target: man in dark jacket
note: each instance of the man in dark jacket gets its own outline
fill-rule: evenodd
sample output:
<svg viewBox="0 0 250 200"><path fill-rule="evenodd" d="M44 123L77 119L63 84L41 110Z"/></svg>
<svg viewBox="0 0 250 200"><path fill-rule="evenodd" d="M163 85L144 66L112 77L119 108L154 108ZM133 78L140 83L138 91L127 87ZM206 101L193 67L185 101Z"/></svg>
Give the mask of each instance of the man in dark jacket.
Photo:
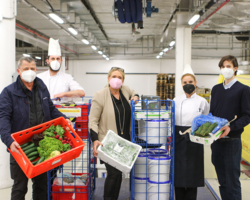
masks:
<svg viewBox="0 0 250 200"><path fill-rule="evenodd" d="M6 146L13 152L20 154L18 150L21 146L11 138L11 134L37 125L62 116L66 118L66 116L64 115L55 108L50 98L50 95L46 86L41 79L36 77L36 65L34 59L27 57L22 57L18 62L18 67L17 71L19 75L15 82L4 88L0 96L0 129L1 139ZM27 192L27 187L28 179L12 156L10 154L10 167L11 177L14 181L12 188L11 200L24 200ZM47 172L33 178L33 200L47 200ZM68 122L71 126L71 122L67 119Z"/></svg>
<svg viewBox="0 0 250 200"><path fill-rule="evenodd" d="M211 93L211 97L210 112L215 116L227 119L229 122L237 116L237 119L230 124L230 126L226 126L222 128L223 132L218 140L217 140L211 145L212 153L212 162L215 167L220 187L219 187L222 200L242 200L241 190L241 186L239 178L240 176L240 164L242 151L241 136L245 126L247 126L250 122L250 88L247 86L237 81L236 76L238 65L237 59L233 56L229 55L220 59L219 65L221 72L225 79L223 83L214 86Z"/></svg>

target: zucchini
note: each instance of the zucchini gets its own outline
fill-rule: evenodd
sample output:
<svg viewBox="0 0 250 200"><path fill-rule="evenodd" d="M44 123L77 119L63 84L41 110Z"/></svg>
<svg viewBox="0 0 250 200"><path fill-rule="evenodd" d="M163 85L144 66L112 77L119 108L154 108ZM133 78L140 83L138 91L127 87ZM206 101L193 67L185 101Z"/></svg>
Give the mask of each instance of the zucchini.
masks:
<svg viewBox="0 0 250 200"><path fill-rule="evenodd" d="M31 144L23 148L23 151L27 151L26 150L31 148L36 146L35 145L34 143Z"/></svg>
<svg viewBox="0 0 250 200"><path fill-rule="evenodd" d="M30 140L29 142L25 143L21 145L20 145L22 149L31 144Z"/></svg>
<svg viewBox="0 0 250 200"><path fill-rule="evenodd" d="M30 148L23 152L27 155L30 154L32 152L37 151L37 147L32 147L34 148Z"/></svg>
<svg viewBox="0 0 250 200"><path fill-rule="evenodd" d="M29 158L35 156L39 155L38 154L38 151L33 151L35 152L32 152L26 156Z"/></svg>
<svg viewBox="0 0 250 200"><path fill-rule="evenodd" d="M38 158L38 156L32 156L34 157L30 157L29 160L32 161Z"/></svg>
<svg viewBox="0 0 250 200"><path fill-rule="evenodd" d="M40 158L37 162L36 164L38 164L44 161L45 157L43 156L41 157Z"/></svg>

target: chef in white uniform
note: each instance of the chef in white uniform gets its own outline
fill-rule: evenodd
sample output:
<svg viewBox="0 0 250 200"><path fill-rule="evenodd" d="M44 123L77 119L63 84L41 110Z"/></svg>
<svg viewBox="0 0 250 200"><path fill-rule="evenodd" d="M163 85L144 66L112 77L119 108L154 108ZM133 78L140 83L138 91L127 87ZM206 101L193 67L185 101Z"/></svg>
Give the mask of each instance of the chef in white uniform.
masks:
<svg viewBox="0 0 250 200"><path fill-rule="evenodd" d="M48 59L46 61L49 67L49 70L44 72L37 75L37 77L41 78L49 90L51 99L57 98L68 97L81 97L85 96L85 92L83 88L75 81L71 75L60 71L61 65L62 64L61 49L59 44L59 40L55 40L52 38L50 38L49 43L48 55Z"/></svg>
<svg viewBox="0 0 250 200"><path fill-rule="evenodd" d="M207 101L202 97L198 96L195 92L196 85L197 81L190 65L186 65L181 80L184 92L184 94L175 98L175 161L175 180L174 180L176 200L196 200L197 196L197 187L204 187L204 150L203 145L191 142L188 134L182 135L179 134L179 131L185 132L184 131L191 127L192 121L195 117L201 114L205 114L205 115L209 113L209 105Z"/></svg>

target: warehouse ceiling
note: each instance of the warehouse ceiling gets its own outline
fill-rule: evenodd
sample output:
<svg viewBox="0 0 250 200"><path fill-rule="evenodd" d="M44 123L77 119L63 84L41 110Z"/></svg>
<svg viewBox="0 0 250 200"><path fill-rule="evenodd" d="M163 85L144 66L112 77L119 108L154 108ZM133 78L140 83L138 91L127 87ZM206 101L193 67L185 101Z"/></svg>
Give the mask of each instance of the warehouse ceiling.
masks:
<svg viewBox="0 0 250 200"><path fill-rule="evenodd" d="M156 59L156 56L164 49L170 49L162 54L159 59L175 59L175 47L169 48L170 42L175 40L175 33L179 20L176 16L180 13L186 13L186 17L181 23L189 26L187 23L192 16L199 13L201 17L198 21L191 26L192 30L192 58L195 59L217 58L227 54L233 54L243 60L248 60L249 49L250 21L250 0L233 0L229 1L221 0L142 0L143 14L143 29L138 28L138 23L121 23L118 18L117 9L114 3L118 0L18 0L17 8L16 29L16 38L21 42L17 42L17 60L24 53L32 55L34 57L38 55L42 57L47 56L48 40L50 38L59 39L63 55L69 59L102 59L106 56L110 59ZM57 14L63 21L61 24L50 18L51 13ZM152 13L145 10L151 1ZM68 28L72 28L77 31L77 35L72 34ZM83 38L91 43L87 45L82 42ZM91 49L91 45L97 46L96 50ZM28 42L31 46L23 45ZM100 55L101 51L105 56Z"/></svg>

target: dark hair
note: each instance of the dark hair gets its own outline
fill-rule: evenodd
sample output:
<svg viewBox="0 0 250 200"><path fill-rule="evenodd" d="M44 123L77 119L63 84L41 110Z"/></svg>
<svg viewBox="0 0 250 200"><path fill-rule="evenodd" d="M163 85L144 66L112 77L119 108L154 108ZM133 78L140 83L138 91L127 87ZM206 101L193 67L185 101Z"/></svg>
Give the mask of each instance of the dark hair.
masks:
<svg viewBox="0 0 250 200"><path fill-rule="evenodd" d="M222 57L218 65L220 68L223 66L224 61L227 61L232 63L234 67L238 67L238 63L236 57L235 57L231 55L227 55L227 56ZM237 69L235 72L235 75L237 75Z"/></svg>
<svg viewBox="0 0 250 200"><path fill-rule="evenodd" d="M17 67L20 69L21 66L23 61L27 61L29 63L34 62L36 64L34 59L31 57L22 57L18 60Z"/></svg>

